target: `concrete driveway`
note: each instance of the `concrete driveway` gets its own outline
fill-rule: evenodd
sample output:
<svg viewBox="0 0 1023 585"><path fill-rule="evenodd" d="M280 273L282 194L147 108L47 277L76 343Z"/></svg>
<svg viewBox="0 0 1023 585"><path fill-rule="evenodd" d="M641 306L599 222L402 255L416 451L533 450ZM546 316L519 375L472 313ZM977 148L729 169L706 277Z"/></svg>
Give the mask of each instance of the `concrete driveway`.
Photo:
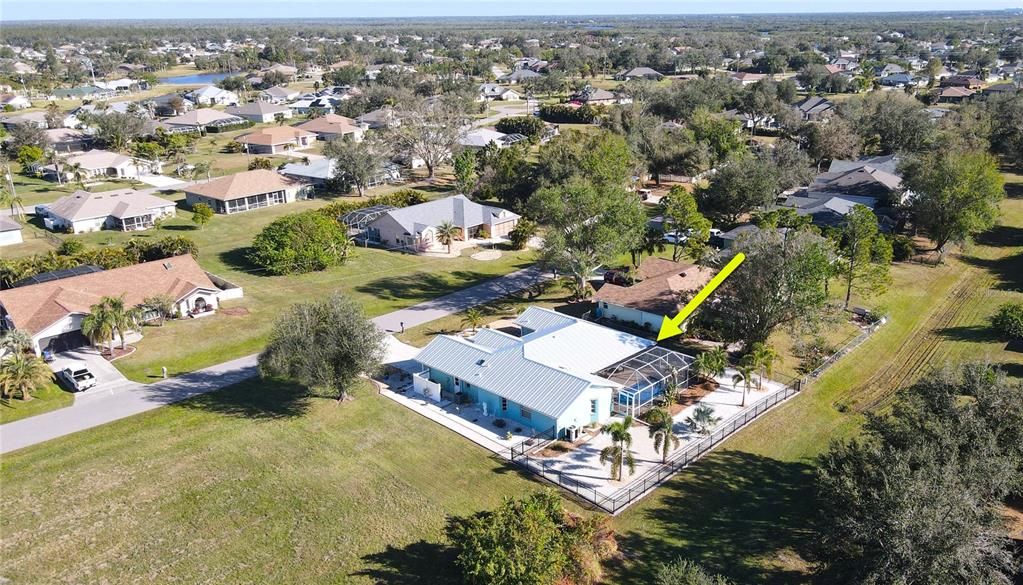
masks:
<svg viewBox="0 0 1023 585"><path fill-rule="evenodd" d="M96 386L77 395L81 396L114 389L131 383L108 361L99 354L94 348L80 348L56 354L54 361L49 364L51 368L55 373L76 363L84 363L88 369L97 379Z"/></svg>
<svg viewBox="0 0 1023 585"><path fill-rule="evenodd" d="M180 179L162 175L149 174L139 176L138 180L151 186L162 189L179 187L184 185L186 182Z"/></svg>

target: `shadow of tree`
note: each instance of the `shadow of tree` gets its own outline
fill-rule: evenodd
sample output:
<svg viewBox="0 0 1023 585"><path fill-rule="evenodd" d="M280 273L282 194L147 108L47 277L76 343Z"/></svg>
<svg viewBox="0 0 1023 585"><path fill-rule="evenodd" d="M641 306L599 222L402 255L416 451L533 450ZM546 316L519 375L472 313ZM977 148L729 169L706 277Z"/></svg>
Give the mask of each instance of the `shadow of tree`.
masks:
<svg viewBox="0 0 1023 585"><path fill-rule="evenodd" d="M249 260L248 255L251 249L250 247L239 247L219 253L217 258L233 269L263 275L267 274L261 268Z"/></svg>
<svg viewBox="0 0 1023 585"><path fill-rule="evenodd" d="M623 565L610 567L615 582L650 583L660 564L681 556L702 563L708 570L724 574L740 583L803 583L808 579L799 563L771 563L768 568L757 563L766 558L797 554L805 559L810 557L813 516L813 468L805 463L785 462L746 452L722 451L709 456L660 487L660 497L653 506L640 511L626 512L641 515L640 531L626 531L619 534L620 547L630 560Z"/></svg>
<svg viewBox="0 0 1023 585"><path fill-rule="evenodd" d="M162 230L175 231L195 231L200 229L198 225L191 225L171 224L160 227Z"/></svg>
<svg viewBox="0 0 1023 585"><path fill-rule="evenodd" d="M971 265L987 270L999 280L996 289L1014 291L1023 291L1023 252L1014 255L996 259L988 259L971 256L962 256L963 261Z"/></svg>
<svg viewBox="0 0 1023 585"><path fill-rule="evenodd" d="M362 559L369 567L351 575L369 577L374 583L393 585L414 585L424 583L440 585L455 585L463 583L455 565L455 551L451 546L439 543L432 543L421 540L400 548L388 545L384 551L363 556Z"/></svg>
<svg viewBox="0 0 1023 585"><path fill-rule="evenodd" d="M992 327L985 325L974 325L972 326L962 326L950 327L937 330L937 334L948 340L957 341L984 342L996 342L1001 340L1000 336Z"/></svg>
<svg viewBox="0 0 1023 585"><path fill-rule="evenodd" d="M181 401L173 402L172 407L191 409L213 412L249 419L272 419L298 417L305 414L316 397L303 386L285 381L250 378L222 389L194 396ZM148 388L154 393L154 400L171 399L178 396L182 387L195 386L211 382L209 374L195 372L152 385Z"/></svg>

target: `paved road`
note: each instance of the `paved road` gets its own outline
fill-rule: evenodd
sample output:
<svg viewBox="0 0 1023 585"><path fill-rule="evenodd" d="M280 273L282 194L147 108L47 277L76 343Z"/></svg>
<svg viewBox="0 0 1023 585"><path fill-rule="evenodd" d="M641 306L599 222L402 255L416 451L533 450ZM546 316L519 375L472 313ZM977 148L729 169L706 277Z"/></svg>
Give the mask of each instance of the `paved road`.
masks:
<svg viewBox="0 0 1023 585"><path fill-rule="evenodd" d="M520 103L491 103L489 106L498 111L498 113L476 121L472 123L472 127L480 127L495 124L500 120L507 117L528 115L530 113L524 101ZM535 101L530 103L535 105Z"/></svg>
<svg viewBox="0 0 1023 585"><path fill-rule="evenodd" d="M196 372L147 385L133 382L120 383L110 390L78 395L72 406L9 423L0 426L0 453L5 453L141 413L204 393L221 389L257 375L256 354L225 362ZM507 295L527 287L540 276L536 268L527 268L414 306L377 317L373 321L386 332L400 331L402 321L406 327L412 327ZM388 345L391 361L407 359L410 348L389 336Z"/></svg>

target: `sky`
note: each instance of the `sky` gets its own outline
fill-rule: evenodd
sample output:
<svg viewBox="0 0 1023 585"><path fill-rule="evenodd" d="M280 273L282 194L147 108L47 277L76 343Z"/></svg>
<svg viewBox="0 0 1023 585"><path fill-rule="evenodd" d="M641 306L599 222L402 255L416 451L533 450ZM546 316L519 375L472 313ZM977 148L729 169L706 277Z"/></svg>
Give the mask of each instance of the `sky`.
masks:
<svg viewBox="0 0 1023 585"><path fill-rule="evenodd" d="M973 0L966 4L963 0L791 0L641 0L631 1L609 0L271 0L0 0L0 22L23 20L133 19L310 18L453 16L510 16L658 14L712 14L856 12L974 10L1021 8L1023 0Z"/></svg>

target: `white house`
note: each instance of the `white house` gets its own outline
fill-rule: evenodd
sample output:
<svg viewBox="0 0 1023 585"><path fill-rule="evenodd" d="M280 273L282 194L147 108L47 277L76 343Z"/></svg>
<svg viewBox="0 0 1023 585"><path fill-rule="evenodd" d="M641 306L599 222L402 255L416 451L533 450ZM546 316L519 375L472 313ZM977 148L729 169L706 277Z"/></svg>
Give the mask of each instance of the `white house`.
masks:
<svg viewBox="0 0 1023 585"><path fill-rule="evenodd" d="M22 231L22 225L10 217L5 215L0 215L0 247L11 245L19 244L23 242Z"/></svg>
<svg viewBox="0 0 1023 585"><path fill-rule="evenodd" d="M475 203L461 194L402 208L388 210L367 225L366 236L370 241L389 247L401 247L418 251L444 250L437 237L437 226L447 222L459 228L460 234L456 239L465 241L477 238L493 238L507 236L517 224L520 216L506 209Z"/></svg>
<svg viewBox="0 0 1023 585"><path fill-rule="evenodd" d="M310 191L311 187L300 182L292 180L270 170L258 169L221 177L206 183L196 183L184 188L187 204L204 203L212 207L216 213L229 214L293 202Z"/></svg>
<svg viewBox="0 0 1023 585"><path fill-rule="evenodd" d="M298 98L301 92L296 89L290 88L283 86L275 86L260 92L258 100L276 104L285 103Z"/></svg>
<svg viewBox="0 0 1023 585"><path fill-rule="evenodd" d="M16 110L25 109L31 107L31 102L24 96L13 94L0 95L0 108Z"/></svg>
<svg viewBox="0 0 1023 585"><path fill-rule="evenodd" d="M163 164L159 161L149 161L131 157L117 153L103 150L93 150L66 157L60 162L59 169L65 181L77 181L75 174L76 165L83 179L111 178L136 179L142 175L160 172ZM58 169L53 165L48 165L41 168L43 173L55 177Z"/></svg>
<svg viewBox="0 0 1023 585"><path fill-rule="evenodd" d="M211 85L207 85L186 94L189 99L195 103L203 105L237 105L240 99L236 93Z"/></svg>
<svg viewBox="0 0 1023 585"><path fill-rule="evenodd" d="M286 105L274 104L267 102L253 102L226 108L226 112L256 123L266 123L275 122L279 116L283 119L287 120L293 117L292 109Z"/></svg>
<svg viewBox="0 0 1023 585"><path fill-rule="evenodd" d="M80 190L61 198L47 207L45 222L46 227L55 231L75 233L91 232L106 229L125 231L136 231L152 228L156 219L175 217L176 211L175 202L131 189L119 189L115 190L95 193Z"/></svg>

